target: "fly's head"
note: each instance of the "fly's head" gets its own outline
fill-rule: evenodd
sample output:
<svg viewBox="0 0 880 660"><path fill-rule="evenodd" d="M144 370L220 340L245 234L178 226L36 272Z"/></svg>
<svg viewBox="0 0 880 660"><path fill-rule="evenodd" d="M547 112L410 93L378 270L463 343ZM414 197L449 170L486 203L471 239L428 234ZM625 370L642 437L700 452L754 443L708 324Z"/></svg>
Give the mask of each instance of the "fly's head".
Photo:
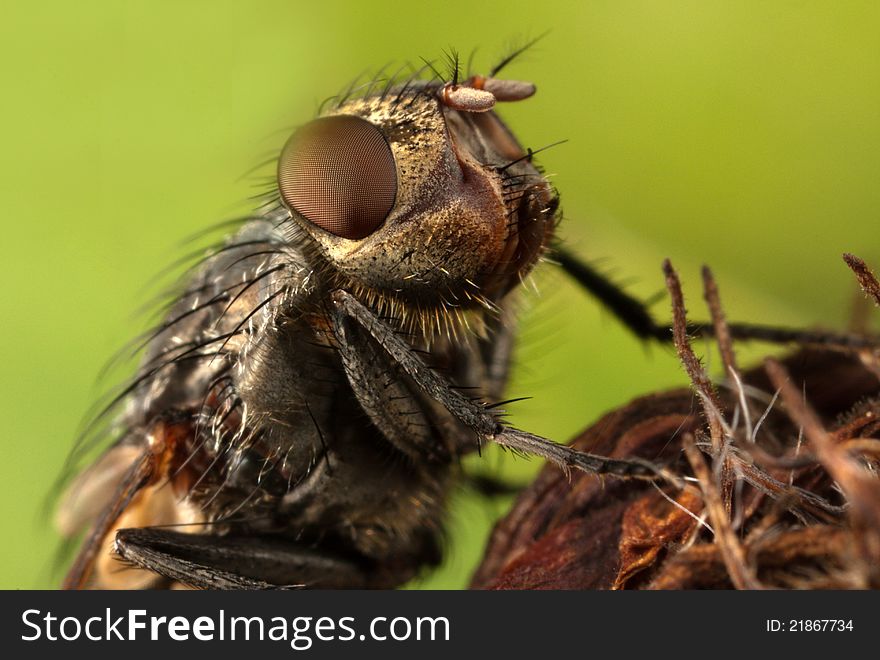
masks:
<svg viewBox="0 0 880 660"><path fill-rule="evenodd" d="M528 98L535 90L529 83L474 77L463 83L413 80L340 103L297 130L285 146L278 164L279 199L290 213L290 230L311 246L334 285L348 289L369 303L388 307L394 312L432 317L457 316L469 310L489 309L527 274L540 257L553 231L558 202L556 194L532 159L493 110L495 102Z"/></svg>

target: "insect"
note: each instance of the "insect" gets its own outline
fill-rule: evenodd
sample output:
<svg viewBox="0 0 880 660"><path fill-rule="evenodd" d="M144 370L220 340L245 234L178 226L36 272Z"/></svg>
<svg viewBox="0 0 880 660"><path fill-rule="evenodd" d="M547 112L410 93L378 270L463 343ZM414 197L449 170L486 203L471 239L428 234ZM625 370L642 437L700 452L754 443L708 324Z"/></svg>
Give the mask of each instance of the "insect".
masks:
<svg viewBox="0 0 880 660"><path fill-rule="evenodd" d="M59 510L60 528L69 535L85 532L87 537L64 582L66 588L144 588L395 587L440 560L439 538L450 491L460 472L459 459L489 442L588 472L640 478L662 478L663 469L640 459L614 460L588 454L503 424L495 404L503 394L515 331L513 306L521 280L549 253L558 216L558 194L495 111L495 103L525 100L536 91L532 84L498 78L518 50L485 75L460 79L457 61L448 76L417 71L401 80L377 81L357 95L344 94L290 137L279 156L274 197L202 263L147 340L139 372L113 403L123 403L116 443L73 481ZM668 340L668 327L654 323L642 305L563 250L553 258L642 337ZM732 325L733 332L783 341L801 337L800 332Z"/></svg>

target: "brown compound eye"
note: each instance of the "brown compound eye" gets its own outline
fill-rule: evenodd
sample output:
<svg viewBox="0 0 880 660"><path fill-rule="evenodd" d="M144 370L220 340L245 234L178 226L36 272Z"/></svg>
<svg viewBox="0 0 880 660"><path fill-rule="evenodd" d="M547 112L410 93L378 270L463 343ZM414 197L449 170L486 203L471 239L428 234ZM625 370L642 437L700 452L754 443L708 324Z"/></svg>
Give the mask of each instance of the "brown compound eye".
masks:
<svg viewBox="0 0 880 660"><path fill-rule="evenodd" d="M298 129L286 144L279 161L278 181L282 199L288 206L325 231L345 239L361 239L371 234L383 223L394 206L397 190L397 176L394 158L387 141L380 131L370 122L354 116L334 116L315 120Z"/></svg>

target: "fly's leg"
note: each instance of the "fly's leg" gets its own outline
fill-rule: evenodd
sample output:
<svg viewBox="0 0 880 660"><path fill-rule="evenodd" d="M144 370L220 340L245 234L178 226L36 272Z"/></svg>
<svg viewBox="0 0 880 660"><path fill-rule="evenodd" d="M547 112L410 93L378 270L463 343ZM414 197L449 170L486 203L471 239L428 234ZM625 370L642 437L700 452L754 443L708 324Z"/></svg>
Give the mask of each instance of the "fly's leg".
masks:
<svg viewBox="0 0 880 660"><path fill-rule="evenodd" d="M114 548L122 560L192 587L211 589L337 588L365 588L390 586L376 583L375 573L353 561L329 555L324 549L307 547L285 539L255 536L221 536L183 533L161 528L132 528L118 530Z"/></svg>
<svg viewBox="0 0 880 660"><path fill-rule="evenodd" d="M337 349L350 385L361 406L373 423L392 444L405 454L415 459L433 462L448 462L455 451L432 432L428 419L420 409L414 390L419 390L400 365L394 362L372 337L361 326L338 323L333 328ZM507 371L497 365L501 355L508 356L510 342L503 337L497 352L490 351L488 346L480 345L487 367L489 397L500 396ZM465 482L479 493L488 497L509 495L523 490L521 485L508 484L488 476L465 475ZM511 339L513 334L508 325L497 329L499 333Z"/></svg>
<svg viewBox="0 0 880 660"><path fill-rule="evenodd" d="M527 483L514 483L489 475L479 474L475 475L466 473L463 477L463 483L466 488L469 488L478 495L487 498L502 498L516 495L522 492L526 487Z"/></svg>
<svg viewBox="0 0 880 660"><path fill-rule="evenodd" d="M566 273L582 286L601 303L622 323L638 337L668 343L673 341L671 325L656 322L650 314L645 304L627 293L593 268L564 249L555 251L555 258ZM759 340L780 344L794 343L852 352L880 347L880 337L737 323L728 323L731 338L745 340ZM712 323L690 323L687 328L690 335L711 336L714 332Z"/></svg>
<svg viewBox="0 0 880 660"><path fill-rule="evenodd" d="M436 433L421 409L414 390L418 388L407 376L403 366L389 359L383 349L359 326L339 322L332 325L332 331L346 376L361 407L385 438L400 451L416 461L449 462L453 452Z"/></svg>
<svg viewBox="0 0 880 660"><path fill-rule="evenodd" d="M613 459L582 452L539 436L505 426L482 404L467 398L451 387L449 383L426 365L419 355L384 322L349 293L338 289L331 296L333 307L331 321L335 333L345 333L352 324L363 329L379 349L387 355L389 365L397 364L420 389L424 395L442 404L447 411L476 434L479 443L492 442L516 451L545 458L567 469L574 467L589 473L650 479L669 478L663 469L642 459Z"/></svg>

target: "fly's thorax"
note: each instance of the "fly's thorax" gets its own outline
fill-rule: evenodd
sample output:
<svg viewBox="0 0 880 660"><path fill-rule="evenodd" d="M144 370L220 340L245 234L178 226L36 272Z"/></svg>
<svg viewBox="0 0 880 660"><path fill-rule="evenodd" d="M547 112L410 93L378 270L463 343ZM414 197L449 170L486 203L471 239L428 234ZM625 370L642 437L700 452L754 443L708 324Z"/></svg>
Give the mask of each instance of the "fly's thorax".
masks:
<svg viewBox="0 0 880 660"><path fill-rule="evenodd" d="M298 130L287 144L279 163L280 197L290 213L290 230L313 244L338 285L371 302L387 302L416 310L465 310L492 306L529 271L543 251L554 225L555 197L545 178L530 161L530 157L494 112L466 112L442 104L438 85L422 85L411 90L398 90L345 103Z"/></svg>

